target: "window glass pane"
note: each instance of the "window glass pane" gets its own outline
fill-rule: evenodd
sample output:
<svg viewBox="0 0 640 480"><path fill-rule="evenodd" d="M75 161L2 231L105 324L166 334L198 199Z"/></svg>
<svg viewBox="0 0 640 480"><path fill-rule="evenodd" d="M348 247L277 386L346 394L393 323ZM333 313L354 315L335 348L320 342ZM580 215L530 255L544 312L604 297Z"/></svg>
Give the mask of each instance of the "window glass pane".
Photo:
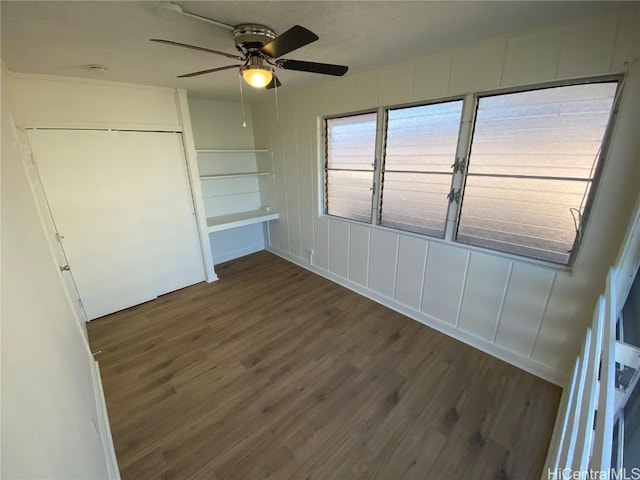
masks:
<svg viewBox="0 0 640 480"><path fill-rule="evenodd" d="M448 203L446 197L451 187L451 177L447 174L413 173L395 172L386 172L383 199L384 207L382 211L381 223L386 226L428 235L442 237L445 231Z"/></svg>
<svg viewBox="0 0 640 480"><path fill-rule="evenodd" d="M451 166L455 159L462 107L462 100L451 102L390 110L388 114L385 156L385 169L399 171L442 172L451 173Z"/></svg>
<svg viewBox="0 0 640 480"><path fill-rule="evenodd" d="M567 86L480 98L478 105L467 176L456 239L461 242L568 265L595 172L602 142L611 111L617 86L616 82Z"/></svg>
<svg viewBox="0 0 640 480"><path fill-rule="evenodd" d="M329 169L339 169L372 170L375 157L376 127L376 112L367 114L358 115L327 120L327 165Z"/></svg>
<svg viewBox="0 0 640 480"><path fill-rule="evenodd" d="M479 177L469 176L464 194L463 209L464 216L460 222L457 239L462 242L507 252L533 257L558 263L567 263L576 233L573 214L577 216L577 211L570 210L579 204L589 183L585 181L577 182L561 180L530 179L502 177Z"/></svg>
<svg viewBox="0 0 640 480"><path fill-rule="evenodd" d="M325 213L337 216L365 222L371 222L372 202L373 168L375 159L376 129L377 113L372 113L363 114L326 120Z"/></svg>
<svg viewBox="0 0 640 480"><path fill-rule="evenodd" d="M440 237L444 237L448 205L447 195L451 187L452 165L455 160L463 101L461 100L436 104L388 110L380 219L382 225L409 231Z"/></svg>
<svg viewBox="0 0 640 480"><path fill-rule="evenodd" d="M617 83L603 83L561 87L482 98L479 103L473 141L473 161L470 165L470 173L495 173L565 177L590 178L592 174L591 170L603 139Z"/></svg>
<svg viewBox="0 0 640 480"><path fill-rule="evenodd" d="M327 214L365 222L371 222L372 195L371 188L373 181L373 172L352 171L344 170L328 170L327 175Z"/></svg>

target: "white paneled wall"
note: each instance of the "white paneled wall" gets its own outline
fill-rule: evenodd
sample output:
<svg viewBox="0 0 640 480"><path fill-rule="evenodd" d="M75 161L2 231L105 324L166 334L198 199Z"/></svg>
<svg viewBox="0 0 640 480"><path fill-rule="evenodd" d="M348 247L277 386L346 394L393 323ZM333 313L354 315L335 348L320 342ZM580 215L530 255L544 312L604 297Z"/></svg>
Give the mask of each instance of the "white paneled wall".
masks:
<svg viewBox="0 0 640 480"><path fill-rule="evenodd" d="M371 229L353 224L350 227L349 250L348 262L349 268L349 280L363 287L367 287L368 273L368 268L370 237Z"/></svg>
<svg viewBox="0 0 640 480"><path fill-rule="evenodd" d="M416 60L413 87L413 94L412 99L422 99L431 97L438 98L446 95L448 90L451 68L451 54L442 54L440 55L435 55Z"/></svg>
<svg viewBox="0 0 640 480"><path fill-rule="evenodd" d="M503 39L498 41L487 42L474 47L463 48L453 52L448 94L463 94L469 92L493 89L499 87L502 71L502 63L505 55L506 43Z"/></svg>
<svg viewBox="0 0 640 480"><path fill-rule="evenodd" d="M514 38L507 41L506 48L506 54L502 79L505 84L524 84L534 82L543 82L555 76L558 60L561 35L560 29L552 29ZM529 62L522 62L521 58L527 58Z"/></svg>
<svg viewBox="0 0 640 480"><path fill-rule="evenodd" d="M394 299L400 303L416 310L420 308L423 285L425 264L427 256L427 244L422 240L417 238L401 236L399 238L395 278L395 283L396 287L395 292ZM401 279L400 283L397 279Z"/></svg>
<svg viewBox="0 0 640 480"><path fill-rule="evenodd" d="M567 25L561 32L562 38L558 63L557 76L564 77L590 75L595 71L606 72L611 68L618 28L621 19L614 15L608 15L588 19Z"/></svg>
<svg viewBox="0 0 640 480"><path fill-rule="evenodd" d="M394 297L395 281L395 273L397 261L398 245L398 236L394 233L385 231L378 229L371 231L370 248L370 261L368 277L368 287L374 292L391 299ZM330 237L331 244L333 244L334 238ZM332 251L332 247L330 247L330 252Z"/></svg>
<svg viewBox="0 0 640 480"><path fill-rule="evenodd" d="M493 341L505 298L511 272L511 262L505 259L481 254L473 254L470 259L458 324L460 328L488 341Z"/></svg>
<svg viewBox="0 0 640 480"><path fill-rule="evenodd" d="M503 359L557 383L564 383L599 293L603 288L607 267L614 262L640 185L637 133L640 101L638 97L638 5L613 13L567 22L447 51L375 71L353 74L291 95L281 89L279 124L272 100L254 106L255 138L274 149L274 205L281 215L279 222L272 222L270 250L411 317ZM498 89L590 76L624 72L630 69L618 119L584 241L572 271L445 241L324 216L321 201L323 183L321 149L318 141L322 116Z"/></svg>
<svg viewBox="0 0 640 480"><path fill-rule="evenodd" d="M9 81L24 124L33 127L64 128L106 128L132 130L182 131L182 124L178 113L177 94L175 89L65 77L12 73Z"/></svg>
<svg viewBox="0 0 640 480"><path fill-rule="evenodd" d="M315 223L314 237L315 257L314 265L324 270L328 270L329 260L329 222L323 218L318 218ZM368 278L368 273L365 279ZM366 271L368 272L368 266ZM370 258L370 256L366 259Z"/></svg>
<svg viewBox="0 0 640 480"><path fill-rule="evenodd" d="M427 263L425 269L424 289L422 307L422 311L432 317L448 323L456 327L458 326L462 295L464 289L470 256L469 251L462 254L455 248L437 243L433 243L429 245Z"/></svg>
<svg viewBox="0 0 640 480"><path fill-rule="evenodd" d="M544 270L521 263L513 263L505 298L495 340L496 344L515 353L522 352L532 352L540 325L542 320L555 277L555 273L549 274ZM527 322L518 321L523 316L527 318Z"/></svg>
<svg viewBox="0 0 640 480"><path fill-rule="evenodd" d="M329 271L341 277L348 278L349 274L349 249L350 245L349 238L349 223L331 220L329 223L330 227L329 231L331 239L329 254Z"/></svg>

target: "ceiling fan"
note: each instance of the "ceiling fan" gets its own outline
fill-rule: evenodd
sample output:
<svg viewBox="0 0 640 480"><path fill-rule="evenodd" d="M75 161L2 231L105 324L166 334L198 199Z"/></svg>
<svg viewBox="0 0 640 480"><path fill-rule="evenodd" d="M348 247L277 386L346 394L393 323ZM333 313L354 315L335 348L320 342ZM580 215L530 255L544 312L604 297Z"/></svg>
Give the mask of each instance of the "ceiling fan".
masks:
<svg viewBox="0 0 640 480"><path fill-rule="evenodd" d="M149 39L154 42L201 51L230 58L242 62L234 64L180 75L177 78L187 78L230 69L238 68L244 80L250 85L256 88L270 88L280 87L281 83L274 72L275 69L291 70L337 76L342 76L348 71L348 66L287 59L281 57L295 50L311 43L319 39L318 35L297 24L277 37L274 30L266 26L258 24L242 24L233 26L184 11L177 4L164 4L164 8L179 14L196 18L230 29L237 49L240 55L225 52L163 39Z"/></svg>

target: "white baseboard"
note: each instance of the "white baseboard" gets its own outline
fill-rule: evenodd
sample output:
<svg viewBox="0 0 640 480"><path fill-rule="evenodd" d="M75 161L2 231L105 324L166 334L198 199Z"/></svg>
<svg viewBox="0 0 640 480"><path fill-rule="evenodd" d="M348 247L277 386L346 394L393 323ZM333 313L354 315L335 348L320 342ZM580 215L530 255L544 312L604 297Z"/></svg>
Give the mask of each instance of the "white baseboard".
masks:
<svg viewBox="0 0 640 480"><path fill-rule="evenodd" d="M225 262L248 255L265 249L265 245L262 243L258 244L252 245L251 246L225 253L221 255L214 256L213 261L214 265Z"/></svg>
<svg viewBox="0 0 640 480"><path fill-rule="evenodd" d="M104 455L108 470L109 476L109 480L121 480L109 422L104 393L102 385L99 366L97 361L94 361L91 369L94 383L94 393L96 400L97 411L99 416L98 421L98 427L104 452Z"/></svg>
<svg viewBox="0 0 640 480"><path fill-rule="evenodd" d="M566 385L568 379L566 373L540 363L494 344L474 335L454 327L448 323L402 304L328 271L311 264L305 259L293 255L288 252L267 245L266 250L297 265L321 276L387 307L425 325L519 368L543 379L562 387Z"/></svg>

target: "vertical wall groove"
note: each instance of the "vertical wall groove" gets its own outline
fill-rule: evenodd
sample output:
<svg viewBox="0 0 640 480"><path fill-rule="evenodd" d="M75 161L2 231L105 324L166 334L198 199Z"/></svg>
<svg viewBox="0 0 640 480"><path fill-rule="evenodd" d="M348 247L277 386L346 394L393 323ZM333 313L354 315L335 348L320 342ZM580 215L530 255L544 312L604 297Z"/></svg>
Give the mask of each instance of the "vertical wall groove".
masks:
<svg viewBox="0 0 640 480"><path fill-rule="evenodd" d="M513 270L514 264L511 260L508 273L506 278L503 292L499 310L497 317L494 331L492 337L492 343L495 343L504 309L505 302Z"/></svg>
<svg viewBox="0 0 640 480"><path fill-rule="evenodd" d="M539 319L534 342L528 355L528 358L532 358L536 348L540 333L547 311L555 284L558 275L554 272L552 281L545 301L545 305L542 314Z"/></svg>

